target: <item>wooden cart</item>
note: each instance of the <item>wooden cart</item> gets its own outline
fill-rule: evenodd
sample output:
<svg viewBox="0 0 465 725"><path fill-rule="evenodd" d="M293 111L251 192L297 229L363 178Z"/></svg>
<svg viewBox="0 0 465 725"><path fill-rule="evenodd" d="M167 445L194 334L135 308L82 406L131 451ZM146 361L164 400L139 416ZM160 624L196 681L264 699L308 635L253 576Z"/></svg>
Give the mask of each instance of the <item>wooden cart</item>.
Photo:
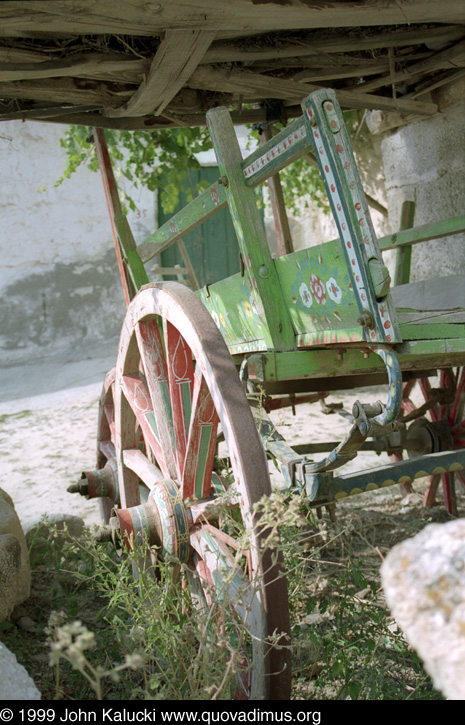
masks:
<svg viewBox="0 0 465 725"><path fill-rule="evenodd" d="M243 160L228 111L221 107L208 112L208 123L220 170L220 179L137 247L121 209L102 130L93 130L107 196L128 310L122 329L117 362L105 381L100 410L97 470L88 473L78 488L87 495L100 497L111 538L130 542L141 537L163 557L171 555L197 576L206 597L212 585L230 601L231 617L241 621L249 637L236 696L257 699L289 698L291 673L286 582L280 557L267 543L267 531L260 527L255 505L272 493L265 452L279 463L289 495L303 496L312 507L330 505L341 498L398 483L407 491L416 478L430 477L424 504L433 505L440 484L448 512L457 516L456 482L465 488L465 326L465 290L463 276L408 285L411 245L464 230L465 216L418 228L408 228L377 241L335 92L327 88L310 94L302 103L302 115ZM316 156L340 236L336 240L275 258L271 256L253 189L310 149ZM227 204L231 213L240 246L241 273L195 292L175 282L149 284L144 264ZM274 408L323 399L330 391L382 384L387 387L384 401L357 401L350 413L346 438L321 446L308 441L291 448L266 414ZM388 451L393 463L343 476L337 470L363 448ZM223 527L216 503L240 511L250 544L239 558L237 541ZM380 251L398 249L397 286L393 289ZM423 392L424 404L416 408L409 395L416 384ZM218 458L218 443L225 439L227 464ZM439 387L433 387L429 379L439 371Z"/></svg>

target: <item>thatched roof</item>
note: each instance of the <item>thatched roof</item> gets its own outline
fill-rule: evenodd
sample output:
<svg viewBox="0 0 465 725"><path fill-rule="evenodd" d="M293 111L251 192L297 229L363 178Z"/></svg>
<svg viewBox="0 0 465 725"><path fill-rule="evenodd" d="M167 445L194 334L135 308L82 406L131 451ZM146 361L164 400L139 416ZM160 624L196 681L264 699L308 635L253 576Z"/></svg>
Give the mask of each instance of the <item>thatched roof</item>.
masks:
<svg viewBox="0 0 465 725"><path fill-rule="evenodd" d="M465 74L465 4L456 0L281 0L160 0L156 2L141 0L4 0L0 5L0 119L27 118L126 129L205 124L205 112L214 105L229 105L237 122L260 121L270 117L285 119L300 114L299 101L317 87L334 87L343 108L393 110L407 120L437 113L436 91Z"/></svg>

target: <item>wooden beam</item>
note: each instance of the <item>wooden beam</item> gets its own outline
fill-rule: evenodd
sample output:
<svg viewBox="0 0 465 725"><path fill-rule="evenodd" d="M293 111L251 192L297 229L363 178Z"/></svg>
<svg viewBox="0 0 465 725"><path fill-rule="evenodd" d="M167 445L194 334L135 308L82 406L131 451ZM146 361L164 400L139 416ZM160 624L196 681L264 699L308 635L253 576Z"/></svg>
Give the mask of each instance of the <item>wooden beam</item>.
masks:
<svg viewBox="0 0 465 725"><path fill-rule="evenodd" d="M465 66L465 39L450 48L435 54L430 58L411 64L404 70L373 79L357 86L361 92L370 92L390 83L401 83L405 81L409 81L412 77L437 70L442 70L447 69L454 70L459 66Z"/></svg>
<svg viewBox="0 0 465 725"><path fill-rule="evenodd" d="M94 105L101 107L105 104L109 106L117 106L121 104L121 100L131 95L133 91L122 85L118 88L115 84L108 85L104 82L90 79L62 78L49 78L29 81L0 82L0 98L13 98L60 103L71 103L81 105Z"/></svg>
<svg viewBox="0 0 465 725"><path fill-rule="evenodd" d="M204 56L215 36L215 32L185 29L175 31L171 30L167 31L158 48L147 76L129 101L119 108L106 109L104 113L110 117L142 116L151 112L159 116L170 102L181 89Z"/></svg>
<svg viewBox="0 0 465 725"><path fill-rule="evenodd" d="M445 72L437 76L418 85L414 93L408 94L408 98L413 100L448 84L453 83L461 78L465 75L465 67L455 72ZM442 105L439 101L440 110L442 110Z"/></svg>
<svg viewBox="0 0 465 725"><path fill-rule="evenodd" d="M385 72L389 67L388 62L380 62L374 65L368 65L364 64L356 65L343 65L334 67L330 65L324 70L310 67L300 71L292 77L293 82L313 83L318 83L322 81L330 81L338 79L353 78L361 78L368 75L374 75Z"/></svg>
<svg viewBox="0 0 465 725"><path fill-rule="evenodd" d="M176 128L186 124L177 121L177 116L173 113L170 118L150 116L127 118L109 118L97 113L81 113L81 108L77 106L75 114L72 108L66 108L65 115L56 114L54 106L49 114L39 112L36 120L43 120L45 115L48 122L89 126L94 126L98 128L105 128L125 130L154 130L166 128ZM231 117L234 124L239 125L266 122L266 112L264 108L231 112ZM189 120L189 126L206 126L205 112L195 114L183 115L182 120ZM286 106L286 118L291 119L299 116L303 113L300 105ZM0 115L0 120L11 120L15 118L22 118L20 111ZM30 120L34 120L34 113L25 112Z"/></svg>
<svg viewBox="0 0 465 725"><path fill-rule="evenodd" d="M267 180L277 240L277 246L278 256L282 256L294 252L292 236L284 200L284 196L278 171ZM271 141L273 137L273 130L269 125L260 136L260 142L262 149L266 141Z"/></svg>
<svg viewBox="0 0 465 725"><path fill-rule="evenodd" d="M289 81L248 71L243 71L218 69L210 66L203 66L195 71L189 80L188 84L191 88L229 93L248 99L269 98L296 101L300 101L313 91L320 90L317 86ZM397 110L402 112L428 116L437 113L437 106L432 103L424 103L394 99L352 91L336 90L338 100L342 107L350 109L360 109Z"/></svg>
<svg viewBox="0 0 465 725"><path fill-rule="evenodd" d="M44 106L35 106L31 108L20 108L14 111L8 110L0 110L0 121L15 120L36 120L49 121L56 117L57 122L71 124L75 122L70 120L70 116L79 116L83 118L87 118L85 112L98 110L98 105L86 106L51 104ZM93 125L87 123L79 125Z"/></svg>
<svg viewBox="0 0 465 725"><path fill-rule="evenodd" d="M277 44L262 41L258 38L254 38L254 42L236 44L232 42L216 41L207 53L204 59L204 63L239 62L254 62L262 60L270 60L312 56L322 53L337 53L368 50L379 48L398 47L427 43L446 43L463 38L464 27L454 25L424 28L403 28L399 31L384 30L369 34L359 33L355 36L345 32L332 33L325 36L324 32L310 33L299 43L282 41ZM341 28L345 26L341 17Z"/></svg>
<svg viewBox="0 0 465 725"><path fill-rule="evenodd" d="M180 30L184 28L217 30L221 37L236 37L241 35L310 28L357 27L392 25L411 25L415 23L465 23L465 10L463 4L454 0L435 2L428 0L386 0L377 3L355 0L281 3L276 0L261 3L254 0L199 0L194 3L190 0L127 2L111 0L69 0L49 0L40 3L21 0L4 0L0 5L0 35L4 37L35 37L55 35L115 34L152 37L164 33L167 29Z"/></svg>
<svg viewBox="0 0 465 725"><path fill-rule="evenodd" d="M406 246L465 232L465 215L460 215L448 219L426 224L415 228L402 231L379 238L378 243L381 251L385 251L398 248L402 246Z"/></svg>
<svg viewBox="0 0 465 725"><path fill-rule="evenodd" d="M34 62L49 61L53 59L53 55L51 53L43 52L39 49L35 50L25 50L25 49L8 46L0 46L0 62L17 63L25 63Z"/></svg>
<svg viewBox="0 0 465 725"><path fill-rule="evenodd" d="M122 54L111 54L97 53L81 54L63 59L38 59L38 61L19 61L4 60L4 53L0 53L0 82L41 79L60 77L72 77L91 78L122 83L139 84L144 75L148 72L150 65L150 60Z"/></svg>

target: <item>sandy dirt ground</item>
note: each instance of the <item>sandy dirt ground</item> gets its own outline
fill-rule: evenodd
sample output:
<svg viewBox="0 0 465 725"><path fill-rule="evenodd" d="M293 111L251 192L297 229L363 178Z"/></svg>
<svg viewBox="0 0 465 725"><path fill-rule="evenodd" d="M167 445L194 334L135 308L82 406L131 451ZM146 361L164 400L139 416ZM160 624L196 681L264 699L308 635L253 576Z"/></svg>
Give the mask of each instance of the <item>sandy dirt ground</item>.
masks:
<svg viewBox="0 0 465 725"><path fill-rule="evenodd" d="M99 504L67 493L67 487L80 478L82 471L95 468L98 403L105 373L113 366L116 358L116 341L110 341L107 345L98 347L80 362L65 354L38 361L33 364L18 365L7 368L0 394L0 451L2 478L1 486L13 499L20 520L24 523L43 514L68 513L81 516L87 524L100 523ZM303 443L311 441L341 440L350 424L338 415L324 415L318 404L304 404L296 408L296 417L290 410L273 412L272 417L279 430L289 443ZM386 397L382 388L330 395L330 402L343 402L347 410L351 410L352 403L359 395L365 403ZM366 453L340 470L348 472L389 462L388 456ZM282 485L282 479L270 462L270 471L274 482ZM399 497L397 488L380 492L382 496Z"/></svg>

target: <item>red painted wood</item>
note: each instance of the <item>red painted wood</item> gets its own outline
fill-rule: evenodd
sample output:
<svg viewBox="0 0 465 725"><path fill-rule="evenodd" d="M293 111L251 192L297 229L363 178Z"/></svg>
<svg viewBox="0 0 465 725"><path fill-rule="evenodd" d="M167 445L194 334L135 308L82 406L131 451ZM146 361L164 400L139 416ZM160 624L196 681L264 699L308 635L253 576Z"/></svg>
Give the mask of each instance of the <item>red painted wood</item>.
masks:
<svg viewBox="0 0 465 725"><path fill-rule="evenodd" d="M443 489L444 501L446 507L450 514L457 517L458 515L457 502L455 492L455 480L454 473L442 473L441 477Z"/></svg>
<svg viewBox="0 0 465 725"><path fill-rule="evenodd" d="M212 473L216 448L217 431L219 420L213 401L204 378L195 375L191 420L182 480L182 491L183 499L207 498L210 494ZM200 478L200 491L196 491L196 487ZM209 446L205 453L205 445Z"/></svg>
<svg viewBox="0 0 465 725"><path fill-rule="evenodd" d="M152 404L152 409L155 417L159 442L163 452L166 469L165 475L174 481L177 476L176 463L174 447L174 429L172 415L167 367L164 348L156 320L142 321L137 325L135 330L142 363Z"/></svg>
<svg viewBox="0 0 465 725"><path fill-rule="evenodd" d="M115 457L116 453L115 445L110 441L106 440L104 441L99 441L98 447L101 452L105 457L108 460Z"/></svg>
<svg viewBox="0 0 465 725"><path fill-rule="evenodd" d="M145 441L152 451L160 468L165 476L169 478L169 470L165 459L164 450L160 443L152 424L150 417L155 418L152 405L149 394L140 378L136 376L123 376L122 381L122 390L124 395L130 406L143 433ZM134 440L139 437L134 429Z"/></svg>
<svg viewBox="0 0 465 725"><path fill-rule="evenodd" d="M462 368L457 377L457 385L455 398L450 408L449 416L448 420L450 425L455 425L459 423L462 423L465 403L465 367Z"/></svg>
<svg viewBox="0 0 465 725"><path fill-rule="evenodd" d="M190 410L194 385L194 369L191 351L177 329L171 323L166 321L164 332L166 351L168 376L173 420L175 442L177 477L181 481L184 468L189 428ZM189 409L185 410L185 399L186 393L189 399Z"/></svg>
<svg viewBox="0 0 465 725"><path fill-rule="evenodd" d="M128 305L136 293L129 277L125 266L123 260L114 219L118 216L122 216L122 210L120 201L106 142L104 129L93 128L93 134L99 166L103 182L113 235L116 255L126 305Z"/></svg>

